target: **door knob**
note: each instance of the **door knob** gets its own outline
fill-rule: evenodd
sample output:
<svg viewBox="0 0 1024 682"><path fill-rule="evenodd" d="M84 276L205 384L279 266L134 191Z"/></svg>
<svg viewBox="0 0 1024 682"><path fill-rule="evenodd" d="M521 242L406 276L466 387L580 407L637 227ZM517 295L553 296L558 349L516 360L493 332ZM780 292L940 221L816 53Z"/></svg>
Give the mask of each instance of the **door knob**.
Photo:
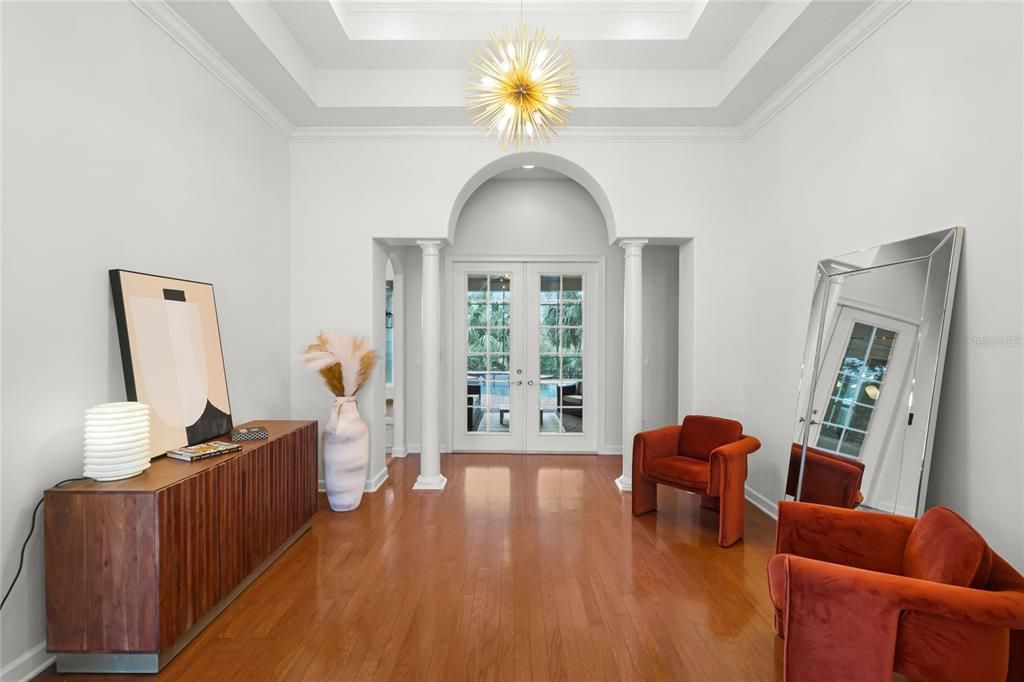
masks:
<svg viewBox="0 0 1024 682"><path fill-rule="evenodd" d="M522 385L523 381L521 380L517 380L515 383L516 386Z"/></svg>
<svg viewBox="0 0 1024 682"><path fill-rule="evenodd" d="M534 380L530 380L526 383L531 386L535 384Z"/></svg>

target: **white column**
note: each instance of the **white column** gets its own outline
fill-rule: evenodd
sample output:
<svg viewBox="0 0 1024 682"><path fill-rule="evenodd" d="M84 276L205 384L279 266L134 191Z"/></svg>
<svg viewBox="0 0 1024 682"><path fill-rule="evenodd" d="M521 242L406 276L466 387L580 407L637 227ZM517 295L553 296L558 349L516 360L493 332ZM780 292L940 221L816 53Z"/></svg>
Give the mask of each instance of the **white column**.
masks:
<svg viewBox="0 0 1024 682"><path fill-rule="evenodd" d="M623 345L622 444L622 476L615 481L620 491L625 492L632 490L632 447L635 434L642 431L643 415L643 308L642 285L643 279L642 250L647 240L632 239L619 242L625 252L623 325L624 329Z"/></svg>
<svg viewBox="0 0 1024 682"><path fill-rule="evenodd" d="M419 490L442 490L446 484L446 479L440 472L439 413L438 390L440 383L440 276L439 259L440 241L417 241L422 251L422 279L421 346L422 350L421 375L421 434L420 473L413 488Z"/></svg>

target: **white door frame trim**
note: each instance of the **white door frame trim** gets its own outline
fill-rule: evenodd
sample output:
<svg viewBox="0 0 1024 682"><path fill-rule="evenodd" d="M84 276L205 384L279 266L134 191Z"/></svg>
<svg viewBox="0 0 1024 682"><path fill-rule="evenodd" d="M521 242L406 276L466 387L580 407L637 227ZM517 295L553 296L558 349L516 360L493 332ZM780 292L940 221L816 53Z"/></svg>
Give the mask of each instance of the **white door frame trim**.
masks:
<svg viewBox="0 0 1024 682"><path fill-rule="evenodd" d="M447 338L442 340L444 350L444 361L447 378L442 383L442 406L450 406L442 412L446 419L446 424L441 433L445 434L449 453L453 448L456 416L450 411L455 392L454 379L454 361L455 316L450 308L455 296L454 287L453 267L455 263L550 263L557 262L595 264L597 269L596 290L598 299L596 326L594 337L596 341L592 364L599 368L594 380L594 410L598 423L608 424L603 417L605 413L605 338L607 329L606 322L606 257L602 255L588 256L542 255L506 255L498 256L456 255L446 252L444 264L444 286L447 296L443 297L449 304L442 306L442 322ZM592 454L609 452L606 428L600 427L596 434L597 450Z"/></svg>
<svg viewBox="0 0 1024 682"><path fill-rule="evenodd" d="M392 308L393 318L393 380L390 390L393 403L392 446L392 457L402 458L407 456L406 411L405 342L406 327L404 318L405 308L405 265L397 251L389 251L385 257L391 262L393 274ZM385 397L389 391L385 384Z"/></svg>

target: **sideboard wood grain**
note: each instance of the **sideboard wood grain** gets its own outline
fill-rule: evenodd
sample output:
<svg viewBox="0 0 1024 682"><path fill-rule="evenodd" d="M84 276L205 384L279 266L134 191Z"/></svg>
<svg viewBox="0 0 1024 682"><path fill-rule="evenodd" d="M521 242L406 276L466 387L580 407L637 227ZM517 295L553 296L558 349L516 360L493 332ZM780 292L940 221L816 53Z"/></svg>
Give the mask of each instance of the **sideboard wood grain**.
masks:
<svg viewBox="0 0 1024 682"><path fill-rule="evenodd" d="M308 526L316 509L317 465L317 424L310 421L260 421L268 430L269 440L243 443L243 451L190 464L161 456L139 477L110 483L84 481L46 491L44 507L47 650L58 654L59 672L156 672Z"/></svg>

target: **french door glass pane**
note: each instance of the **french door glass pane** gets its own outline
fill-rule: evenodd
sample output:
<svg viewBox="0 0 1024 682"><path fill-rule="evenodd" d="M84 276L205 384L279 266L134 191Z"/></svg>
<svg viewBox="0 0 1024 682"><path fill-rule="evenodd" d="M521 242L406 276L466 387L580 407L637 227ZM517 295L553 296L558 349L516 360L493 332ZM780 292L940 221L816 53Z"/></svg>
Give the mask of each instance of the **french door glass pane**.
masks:
<svg viewBox="0 0 1024 682"><path fill-rule="evenodd" d="M540 433L583 433L584 376L583 353L583 279L581 275L567 274L563 275L540 275L538 306L540 330L538 348L540 373L539 426Z"/></svg>
<svg viewBox="0 0 1024 682"><path fill-rule="evenodd" d="M833 393L826 408L816 444L818 448L855 457L859 457L869 427L875 404L881 393L883 382L897 334L892 331L859 322L855 322L837 376Z"/></svg>
<svg viewBox="0 0 1024 682"><path fill-rule="evenodd" d="M509 357L511 346L511 273L499 274L468 274L466 281L466 293L467 359L465 393L466 399L466 432L481 433L506 433L510 431L511 419Z"/></svg>

